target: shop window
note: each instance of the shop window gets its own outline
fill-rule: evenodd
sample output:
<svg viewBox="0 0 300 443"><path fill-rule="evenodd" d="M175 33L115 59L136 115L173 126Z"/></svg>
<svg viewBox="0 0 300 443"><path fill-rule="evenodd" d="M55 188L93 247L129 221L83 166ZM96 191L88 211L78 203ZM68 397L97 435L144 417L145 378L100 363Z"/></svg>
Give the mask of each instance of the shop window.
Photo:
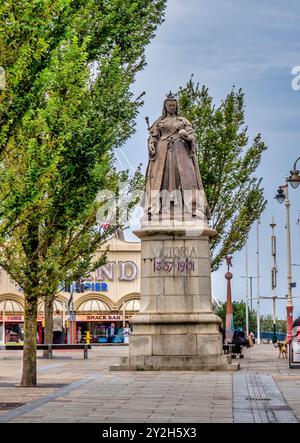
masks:
<svg viewBox="0 0 300 443"><path fill-rule="evenodd" d="M63 303L58 300L54 300L53 307L53 311L59 310L61 312L66 311L66 307ZM38 312L44 312L44 301L40 301L38 305Z"/></svg>
<svg viewBox="0 0 300 443"><path fill-rule="evenodd" d="M103 300L95 299L91 299L84 302L79 306L78 311L94 312L103 311L109 311L110 309L107 304L102 301Z"/></svg>
<svg viewBox="0 0 300 443"><path fill-rule="evenodd" d="M14 312L23 313L23 307L21 303L13 300L8 299L6 300L2 300L0 303L0 312L3 313L3 311L8 312Z"/></svg>
<svg viewBox="0 0 300 443"><path fill-rule="evenodd" d="M139 311L140 309L140 300L138 299L132 299L125 303L125 310L128 311Z"/></svg>

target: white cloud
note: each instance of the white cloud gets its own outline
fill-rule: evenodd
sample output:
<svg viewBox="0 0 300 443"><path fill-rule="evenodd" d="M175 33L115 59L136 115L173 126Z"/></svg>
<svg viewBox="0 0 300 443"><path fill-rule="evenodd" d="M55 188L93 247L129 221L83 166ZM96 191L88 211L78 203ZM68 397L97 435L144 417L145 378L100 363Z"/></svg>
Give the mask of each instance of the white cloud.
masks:
<svg viewBox="0 0 300 443"><path fill-rule="evenodd" d="M246 76L258 75L272 69L290 68L299 62L300 42L298 35L298 18L300 10L300 4L294 1L284 2L276 2L269 0L209 0L169 0L165 23L158 32L158 36L149 49L148 54L154 64L167 64L170 70L186 70L196 66L201 67L201 71L210 75L221 69L227 77L239 72Z"/></svg>

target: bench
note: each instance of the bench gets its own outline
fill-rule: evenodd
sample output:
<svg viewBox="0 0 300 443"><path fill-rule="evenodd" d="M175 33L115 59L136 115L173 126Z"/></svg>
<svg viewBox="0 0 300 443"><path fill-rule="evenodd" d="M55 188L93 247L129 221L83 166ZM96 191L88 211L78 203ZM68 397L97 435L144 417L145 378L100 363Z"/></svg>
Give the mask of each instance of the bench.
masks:
<svg viewBox="0 0 300 443"><path fill-rule="evenodd" d="M231 354L232 356L232 358L236 358L238 354L239 358L244 358L244 354L243 356L242 351L243 346L239 344L233 344L229 343L223 345L223 350L225 354Z"/></svg>
<svg viewBox="0 0 300 443"><path fill-rule="evenodd" d="M48 350L48 359L52 359L53 357L53 350L58 349L83 349L84 351L84 359L88 359L88 349L92 349L90 344L37 344L36 347L37 350ZM23 350L25 346L18 344L14 345L10 345L6 344L7 345L2 345L0 346L0 350Z"/></svg>

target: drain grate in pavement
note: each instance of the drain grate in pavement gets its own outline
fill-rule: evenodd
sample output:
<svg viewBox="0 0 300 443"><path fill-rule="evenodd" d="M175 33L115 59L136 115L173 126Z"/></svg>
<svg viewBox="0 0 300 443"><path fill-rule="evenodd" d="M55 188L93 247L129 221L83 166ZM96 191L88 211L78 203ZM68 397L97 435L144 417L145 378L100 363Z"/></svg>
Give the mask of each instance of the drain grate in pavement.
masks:
<svg viewBox="0 0 300 443"><path fill-rule="evenodd" d="M285 399L278 388L275 382L270 374L233 374L233 403L234 423L250 422L251 423L297 423L298 421L293 412L289 407Z"/></svg>
<svg viewBox="0 0 300 443"><path fill-rule="evenodd" d="M270 398L262 397L246 397L246 400L259 401L268 401L272 400Z"/></svg>
<svg viewBox="0 0 300 443"><path fill-rule="evenodd" d="M8 410L15 409L24 405L26 403L14 403L0 402L0 410Z"/></svg>

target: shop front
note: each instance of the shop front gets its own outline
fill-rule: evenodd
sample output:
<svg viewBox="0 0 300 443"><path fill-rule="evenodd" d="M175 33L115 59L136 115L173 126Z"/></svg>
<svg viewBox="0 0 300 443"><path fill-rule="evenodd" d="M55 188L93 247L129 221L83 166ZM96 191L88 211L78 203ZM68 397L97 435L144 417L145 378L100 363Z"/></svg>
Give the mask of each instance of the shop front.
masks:
<svg viewBox="0 0 300 443"><path fill-rule="evenodd" d="M124 323L129 322L132 315L125 315L125 317L121 314L84 314L76 315L76 321L77 341L81 334L81 341L83 341L88 330L90 333L90 337L91 343L106 343L110 342L117 343L123 343L123 329ZM110 330L112 326L114 328L113 332L113 336L111 339ZM81 333L77 334L79 330Z"/></svg>
<svg viewBox="0 0 300 443"><path fill-rule="evenodd" d="M22 297L12 294L2 295L0 301L0 343L17 343L22 344L24 339L24 303ZM37 326L37 343L41 344L43 343L44 323L44 302L40 301L38 305ZM60 309L63 317L65 316L64 309L64 304L61 300L54 301L54 309Z"/></svg>
<svg viewBox="0 0 300 443"><path fill-rule="evenodd" d="M12 294L1 295L0 304L0 343L13 342L18 343L23 341L24 333L24 329L23 302L22 298Z"/></svg>
<svg viewBox="0 0 300 443"><path fill-rule="evenodd" d="M128 294L116 304L104 294L94 294L90 293L77 300L75 313L76 329L76 342L84 341L86 337L86 332L89 332L90 339L91 343L122 343L124 339L123 328L129 323L131 318L140 308L140 294Z"/></svg>
<svg viewBox="0 0 300 443"><path fill-rule="evenodd" d="M18 342L23 342L24 332L23 326L24 320L23 316L15 315L0 315L1 328L0 337L0 341L4 343L11 342L20 343Z"/></svg>
<svg viewBox="0 0 300 443"><path fill-rule="evenodd" d="M54 303L54 312L58 309L63 319L65 327L65 342L74 343L85 340L85 332L90 332L91 343L103 343L111 341L111 334L113 330L113 342L122 342L123 336L123 329L132 316L140 309L140 272L141 250L140 242L127 242L113 236L96 254L95 259L99 258L108 245L107 263L80 279L80 285L74 285L76 289L67 288L57 294ZM24 295L19 285L13 282L3 269L0 281L0 343L9 342L22 343L24 338ZM38 306L37 343L43 343L44 329L44 300L39 300Z"/></svg>
<svg viewBox="0 0 300 443"><path fill-rule="evenodd" d="M24 339L24 315L19 315L10 314L6 315L0 315L0 343L17 343L22 344ZM43 343L42 338L42 332L43 328L44 316L38 315L37 320L37 343Z"/></svg>

